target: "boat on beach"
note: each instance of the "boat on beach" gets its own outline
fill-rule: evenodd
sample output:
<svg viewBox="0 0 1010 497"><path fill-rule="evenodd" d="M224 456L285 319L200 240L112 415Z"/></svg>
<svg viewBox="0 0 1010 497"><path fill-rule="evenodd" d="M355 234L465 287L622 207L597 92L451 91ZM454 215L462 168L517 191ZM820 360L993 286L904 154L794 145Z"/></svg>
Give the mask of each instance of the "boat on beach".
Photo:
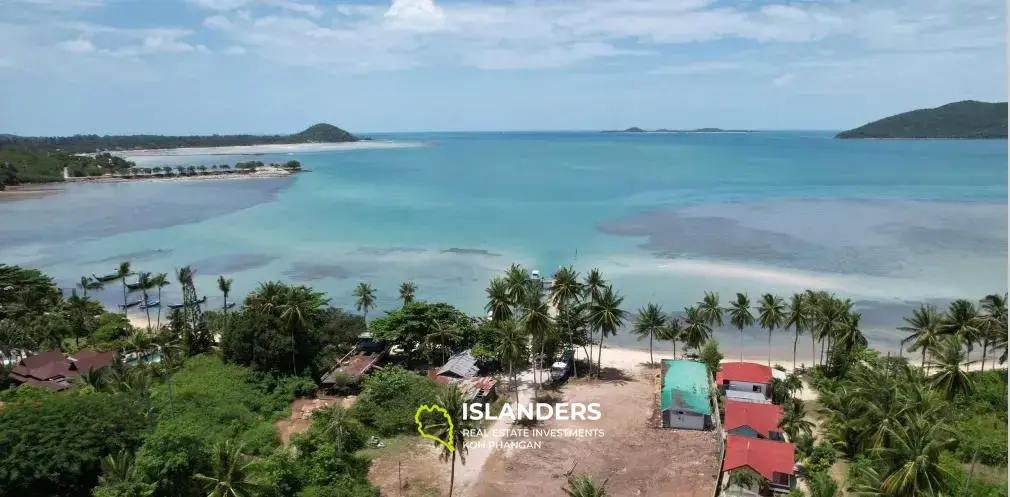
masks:
<svg viewBox="0 0 1010 497"><path fill-rule="evenodd" d="M177 304L170 304L167 306L171 309L179 309L183 308L187 306L187 304L183 303L179 303ZM188 305L198 305L206 303L207 297L205 296L200 299Z"/></svg>
<svg viewBox="0 0 1010 497"><path fill-rule="evenodd" d="M143 300L138 299L133 301L128 302L124 305L125 304L118 304L118 307L122 309L134 307L139 305L143 303Z"/></svg>
<svg viewBox="0 0 1010 497"><path fill-rule="evenodd" d="M141 302L140 307L142 309L157 307L160 305L160 301L156 299L152 298L148 298L147 302Z"/></svg>

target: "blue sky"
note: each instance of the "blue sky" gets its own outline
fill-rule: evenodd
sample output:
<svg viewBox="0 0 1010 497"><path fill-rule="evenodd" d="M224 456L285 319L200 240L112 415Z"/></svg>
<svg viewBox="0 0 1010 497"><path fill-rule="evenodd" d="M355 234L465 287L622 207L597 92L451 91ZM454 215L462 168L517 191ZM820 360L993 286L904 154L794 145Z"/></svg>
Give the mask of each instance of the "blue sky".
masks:
<svg viewBox="0 0 1010 497"><path fill-rule="evenodd" d="M844 129L893 113L965 99L1007 100L1004 0L347 0L4 0L0 15L0 106L4 115L0 132L37 135L84 133L176 133L293 132L316 122L331 122L354 132L453 130L504 130L723 127L767 129Z"/></svg>

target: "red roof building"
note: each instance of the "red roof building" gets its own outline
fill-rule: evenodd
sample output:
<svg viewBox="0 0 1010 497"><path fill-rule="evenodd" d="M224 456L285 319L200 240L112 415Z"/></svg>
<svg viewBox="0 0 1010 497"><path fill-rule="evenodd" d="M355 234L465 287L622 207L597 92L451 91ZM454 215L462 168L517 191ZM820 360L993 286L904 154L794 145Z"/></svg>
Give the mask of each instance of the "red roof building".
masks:
<svg viewBox="0 0 1010 497"><path fill-rule="evenodd" d="M770 384L772 381L772 368L760 364L745 362L728 362L721 364L721 369L716 375L716 383L721 386L728 382L741 382L761 384Z"/></svg>
<svg viewBox="0 0 1010 497"><path fill-rule="evenodd" d="M795 485L794 467L795 463L795 452L794 445L790 443L733 435L729 435L726 441L727 445L723 465L723 472L727 473L742 469L749 469L770 481L773 490L786 492ZM724 483L728 485L729 477L725 476Z"/></svg>
<svg viewBox="0 0 1010 497"><path fill-rule="evenodd" d="M18 362L11 371L10 378L21 384L28 384L58 391L70 388L72 378L90 370L98 370L112 363L114 359L114 352L99 352L87 348L81 350L73 356L68 356L59 351L49 351L28 357Z"/></svg>
<svg viewBox="0 0 1010 497"><path fill-rule="evenodd" d="M784 413L783 407L775 405L731 400L727 399L725 403L725 415L724 428L727 434L769 439L783 442L782 430L778 427Z"/></svg>

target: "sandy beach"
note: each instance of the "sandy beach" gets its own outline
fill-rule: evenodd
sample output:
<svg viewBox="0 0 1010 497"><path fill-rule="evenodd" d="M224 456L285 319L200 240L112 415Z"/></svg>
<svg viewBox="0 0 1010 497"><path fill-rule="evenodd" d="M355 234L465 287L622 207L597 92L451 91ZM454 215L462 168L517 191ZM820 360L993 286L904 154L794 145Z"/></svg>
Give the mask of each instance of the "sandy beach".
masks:
<svg viewBox="0 0 1010 497"><path fill-rule="evenodd" d="M366 140L366 141L332 143L273 144L221 147L201 147L162 149L147 149L123 151L115 153L129 160L134 160L152 157L174 156L237 155L286 154L354 150L404 148L421 147L424 143L410 142L401 142Z"/></svg>
<svg viewBox="0 0 1010 497"><path fill-rule="evenodd" d="M10 202L29 199L39 198L57 194L63 191L64 187L58 184L44 184L42 185L29 185L7 186L5 190L0 191L0 202Z"/></svg>

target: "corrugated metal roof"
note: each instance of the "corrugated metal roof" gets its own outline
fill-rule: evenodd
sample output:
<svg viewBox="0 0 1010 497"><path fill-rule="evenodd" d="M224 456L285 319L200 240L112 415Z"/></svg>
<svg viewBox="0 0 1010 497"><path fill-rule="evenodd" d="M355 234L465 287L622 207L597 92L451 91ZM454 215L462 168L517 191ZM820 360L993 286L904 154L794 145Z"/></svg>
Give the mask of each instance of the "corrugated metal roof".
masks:
<svg viewBox="0 0 1010 497"><path fill-rule="evenodd" d="M663 373L660 405L662 412L672 408L686 410L704 415L712 415L710 396L710 382L706 366L699 362L687 360L674 360L664 359L662 363Z"/></svg>
<svg viewBox="0 0 1010 497"><path fill-rule="evenodd" d="M436 374L440 376L454 376L460 378L469 378L475 376L479 371L476 358L472 356L469 349L456 354L449 358L445 365L438 369Z"/></svg>

